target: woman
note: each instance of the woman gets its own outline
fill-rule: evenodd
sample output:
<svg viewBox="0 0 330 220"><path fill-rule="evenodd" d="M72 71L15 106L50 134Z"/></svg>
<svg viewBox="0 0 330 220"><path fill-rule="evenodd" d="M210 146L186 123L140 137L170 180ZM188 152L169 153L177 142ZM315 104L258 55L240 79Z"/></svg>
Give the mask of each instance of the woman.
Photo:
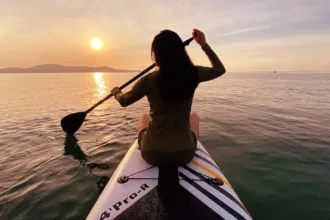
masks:
<svg viewBox="0 0 330 220"><path fill-rule="evenodd" d="M125 107L147 96L150 107L150 111L149 115L145 114L140 117L138 124L138 141L143 159L152 165L166 164L181 165L187 163L193 158L199 136L199 116L195 113L191 113L191 109L194 93L199 83L214 79L224 74L226 70L217 56L206 42L204 34L200 31L194 28L193 33L194 40L199 44L210 60L212 67L194 66L189 57L186 51L182 40L176 33L168 30L161 31L154 39L152 43L151 54L159 69L141 78L133 87L131 91L127 93L123 93L116 87L111 91L121 106Z"/></svg>

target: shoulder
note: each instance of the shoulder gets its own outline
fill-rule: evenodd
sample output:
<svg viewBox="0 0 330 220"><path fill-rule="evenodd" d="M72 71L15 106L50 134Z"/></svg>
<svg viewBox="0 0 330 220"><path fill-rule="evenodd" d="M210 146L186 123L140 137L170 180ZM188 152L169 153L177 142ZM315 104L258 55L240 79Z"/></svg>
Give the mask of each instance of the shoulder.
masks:
<svg viewBox="0 0 330 220"><path fill-rule="evenodd" d="M156 77L157 79L158 71L153 71L155 72L152 72L146 75L141 77L136 83L134 86L136 88L141 88L149 90L151 86L153 86L155 83Z"/></svg>
<svg viewBox="0 0 330 220"><path fill-rule="evenodd" d="M156 70L150 73L145 77L147 77L151 79L157 78L158 74L159 74L159 70Z"/></svg>
<svg viewBox="0 0 330 220"><path fill-rule="evenodd" d="M158 71L154 71L150 73L141 77L139 80L139 82L141 82L146 83L154 78L155 78L155 75L156 77Z"/></svg>
<svg viewBox="0 0 330 220"><path fill-rule="evenodd" d="M143 77L146 82L146 83L150 84L154 84L154 83L156 80L159 73L159 72L160 71L156 70Z"/></svg>

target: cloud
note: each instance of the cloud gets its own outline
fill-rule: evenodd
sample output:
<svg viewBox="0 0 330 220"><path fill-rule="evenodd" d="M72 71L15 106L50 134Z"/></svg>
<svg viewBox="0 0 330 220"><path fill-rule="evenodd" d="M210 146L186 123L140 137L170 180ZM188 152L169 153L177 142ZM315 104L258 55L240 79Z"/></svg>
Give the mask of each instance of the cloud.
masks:
<svg viewBox="0 0 330 220"><path fill-rule="evenodd" d="M42 57L33 55L47 53L47 60L59 61L58 54L63 53L63 57L75 54L76 58L67 60L74 60L78 65L87 60L83 52L89 53L87 40L96 35L103 39L107 47L107 52L102 59L103 65L114 64L115 55L128 58L120 61L120 65L127 63L127 67L136 68L143 67L149 59L150 44L155 34L164 29L172 29L178 32L183 39L190 37L192 28L199 28L204 31L210 44L221 51L228 64L234 68L238 57L244 59L241 69L252 68L271 68L279 62L283 62L281 56L271 56L271 59L261 62L262 55L268 55L270 51L274 51L278 54L289 54L293 57L301 57L301 65L298 58L292 64L291 68L298 68L305 63L305 58L301 56L301 48L292 46L289 42L294 40L300 45L307 43L312 51L317 51L306 38L320 40L309 36L323 36L330 38L329 32L330 26L330 0L267 0L263 1L245 0L220 1L216 0L199 1L195 0L133 0L129 1L115 0L60 0L54 1L32 0L27 1L23 0L1 0L0 5L0 44L1 50L12 54L8 57L0 53L0 66L17 65L32 65L43 62ZM317 56L322 62L327 41L323 40L314 46L321 51ZM25 50L23 54L31 54L29 60L24 59L18 50ZM193 44L189 47L193 51L198 50L197 46ZM244 48L254 48L254 52L245 52ZM113 60L107 61L106 56L110 58L110 54ZM286 48L277 42L282 41ZM197 56L199 60L203 60L202 56ZM67 48L73 50L68 53ZM149 57L141 58L145 54ZM277 48L283 49L277 52ZM134 59L134 55L140 56ZM224 52L222 48L227 48ZM234 56L234 52L239 53Z"/></svg>

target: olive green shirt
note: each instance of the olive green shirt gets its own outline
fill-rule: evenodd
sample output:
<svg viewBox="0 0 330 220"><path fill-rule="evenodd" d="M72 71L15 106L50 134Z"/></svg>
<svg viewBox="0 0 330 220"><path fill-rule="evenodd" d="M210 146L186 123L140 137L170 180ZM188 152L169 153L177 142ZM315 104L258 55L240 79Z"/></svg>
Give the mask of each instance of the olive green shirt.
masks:
<svg viewBox="0 0 330 220"><path fill-rule="evenodd" d="M139 79L139 81L133 86L132 90L124 94L120 92L116 94L116 98L123 107L125 107L139 100L146 95L150 106L150 112L151 120L145 134L141 140L141 149L144 151L172 152L195 149L196 143L191 133L190 126L190 113L193 99L192 98L178 104L167 100L163 100L159 93L157 86L157 78L159 71L155 71ZM207 43L202 48L208 57L213 67L208 67L196 66L199 78L199 82L205 82L216 78L224 74L225 69L220 60Z"/></svg>

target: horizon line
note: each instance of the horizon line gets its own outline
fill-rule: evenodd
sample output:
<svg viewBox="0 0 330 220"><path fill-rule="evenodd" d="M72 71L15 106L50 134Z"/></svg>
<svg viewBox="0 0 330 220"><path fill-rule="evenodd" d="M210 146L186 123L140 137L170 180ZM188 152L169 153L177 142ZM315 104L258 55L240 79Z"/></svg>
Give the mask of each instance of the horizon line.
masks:
<svg viewBox="0 0 330 220"><path fill-rule="evenodd" d="M5 69L16 68L27 69L40 66L51 65L55 65L65 67L73 67L94 68L110 68L114 70L112 71L118 71L123 70L121 71L138 72L143 70L139 70L127 68L116 68L111 66L105 65L94 66L74 65L67 65L56 63L46 63L42 64L33 65L26 67L18 66L0 67L0 71ZM233 71L228 71L226 72L235 73L268 73L268 72L276 74L277 73L290 73L294 72L299 73L330 73L329 71L309 70L237 70ZM59 71L49 72L48 71L43 73L66 73L64 72L57 72ZM30 73L28 72L8 72L9 73ZM68 71L67 73L79 73L79 71L77 72L72 72ZM110 72L108 71L99 71L102 72ZM90 71L84 71L85 73ZM2 73L6 73L6 72L2 72ZM41 73L43 72L39 72L37 73Z"/></svg>

